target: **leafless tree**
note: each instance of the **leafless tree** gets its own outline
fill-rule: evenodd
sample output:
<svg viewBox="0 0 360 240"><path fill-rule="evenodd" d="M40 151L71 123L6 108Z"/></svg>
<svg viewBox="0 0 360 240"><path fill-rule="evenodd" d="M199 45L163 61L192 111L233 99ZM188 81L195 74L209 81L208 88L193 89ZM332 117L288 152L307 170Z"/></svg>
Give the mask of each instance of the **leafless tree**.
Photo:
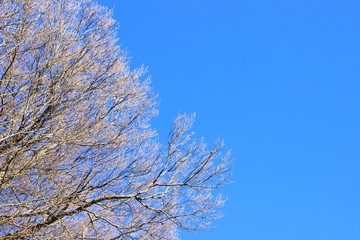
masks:
<svg viewBox="0 0 360 240"><path fill-rule="evenodd" d="M117 43L115 23L109 11L90 0L0 0L0 239L178 239L178 229L198 230L206 228L213 218L218 217L217 208L222 205L224 199L213 192L227 180L229 171L228 154L224 153L222 144L218 142L209 150L203 140L193 139L190 129L195 116L181 115L175 119L166 145L160 145L155 132L149 125L150 119L157 114L156 98L149 86L149 81L142 79L143 69L130 71L125 53L120 49Z"/></svg>

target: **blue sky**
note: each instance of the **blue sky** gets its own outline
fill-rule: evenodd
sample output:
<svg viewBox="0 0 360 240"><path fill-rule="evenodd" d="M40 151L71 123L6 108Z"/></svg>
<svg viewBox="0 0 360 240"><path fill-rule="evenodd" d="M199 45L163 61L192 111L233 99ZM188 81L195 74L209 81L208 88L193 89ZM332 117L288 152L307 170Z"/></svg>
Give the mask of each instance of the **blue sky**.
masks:
<svg viewBox="0 0 360 240"><path fill-rule="evenodd" d="M153 122L162 137L166 136L173 118L180 112L197 112L195 131L210 142L221 136L232 151L236 163L233 172L233 184L226 186L224 192L229 199L223 210L225 217L214 224L214 230L210 232L182 233L183 239L212 240L224 239L259 240L360 240L360 234L360 63L360 2L345 0L303 0L299 1L271 0L109 0L101 2L114 9L114 16L120 23L119 36L122 46L130 53L132 67L148 66L155 90L160 96L160 115Z"/></svg>

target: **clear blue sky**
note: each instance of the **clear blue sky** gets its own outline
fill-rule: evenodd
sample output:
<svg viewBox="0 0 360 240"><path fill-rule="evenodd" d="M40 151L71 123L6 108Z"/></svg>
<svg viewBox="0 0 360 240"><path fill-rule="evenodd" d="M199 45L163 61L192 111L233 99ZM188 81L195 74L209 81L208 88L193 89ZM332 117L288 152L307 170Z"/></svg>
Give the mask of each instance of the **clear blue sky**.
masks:
<svg viewBox="0 0 360 240"><path fill-rule="evenodd" d="M236 161L233 176L234 183L226 187L224 192L230 198L223 210L225 217L215 223L213 232L183 233L183 239L200 240L238 239L243 240L360 240L360 1L340 0L190 0L103 0L99 2L114 8L115 17L120 23L119 35L121 44L132 58L131 66L148 66L155 90L160 96L160 116L153 121L162 138L166 136L176 112L197 112L195 131L211 142L221 135L231 150Z"/></svg>

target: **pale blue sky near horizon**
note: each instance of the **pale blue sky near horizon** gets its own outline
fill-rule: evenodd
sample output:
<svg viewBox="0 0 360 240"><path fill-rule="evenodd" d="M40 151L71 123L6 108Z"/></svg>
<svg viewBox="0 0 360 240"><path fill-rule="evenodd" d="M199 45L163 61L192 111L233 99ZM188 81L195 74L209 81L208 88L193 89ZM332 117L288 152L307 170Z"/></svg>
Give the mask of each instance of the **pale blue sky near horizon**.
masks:
<svg viewBox="0 0 360 240"><path fill-rule="evenodd" d="M360 240L360 234L360 108L360 1L342 0L308 0L296 1L274 0L101 0L99 3L114 9L114 17L119 23L119 37L122 47L129 52L132 67L147 66L154 90L160 95L160 114L152 123L164 140L174 118L178 112L198 113L194 131L211 142L220 136L231 150L235 162L232 179L233 183L225 187L224 194L229 198L222 210L224 217L215 222L213 231L191 233L181 232L183 239L195 240L216 240L220 239L249 240Z"/></svg>

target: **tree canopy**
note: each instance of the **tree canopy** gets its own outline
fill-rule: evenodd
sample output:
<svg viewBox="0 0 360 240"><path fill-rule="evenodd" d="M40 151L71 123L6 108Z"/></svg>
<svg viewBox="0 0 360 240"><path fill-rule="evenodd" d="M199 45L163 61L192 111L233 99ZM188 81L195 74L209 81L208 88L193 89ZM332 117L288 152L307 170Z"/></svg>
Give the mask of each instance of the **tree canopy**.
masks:
<svg viewBox="0 0 360 240"><path fill-rule="evenodd" d="M216 190L225 182L229 175L228 153L223 150L223 145L220 140L209 149L203 139L194 139L191 128L195 115L179 115L174 121L167 143L161 144L148 122L157 114L156 96L149 86L149 80L143 78L144 69L131 70L125 52L120 49L116 35L116 24L108 10L90 0L0 0L0 239L178 239L178 229L198 230L206 229L211 221L219 216L217 209L222 205L224 199Z"/></svg>

